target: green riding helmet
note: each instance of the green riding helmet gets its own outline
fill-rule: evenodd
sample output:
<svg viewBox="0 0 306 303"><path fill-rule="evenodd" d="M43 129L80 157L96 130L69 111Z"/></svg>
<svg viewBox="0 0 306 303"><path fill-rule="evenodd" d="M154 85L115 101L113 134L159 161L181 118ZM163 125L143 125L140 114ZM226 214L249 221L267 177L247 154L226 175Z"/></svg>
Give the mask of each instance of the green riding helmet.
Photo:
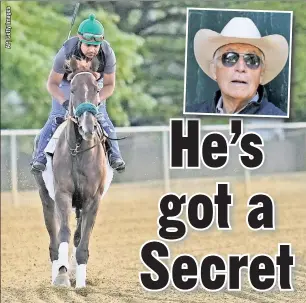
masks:
<svg viewBox="0 0 306 303"><path fill-rule="evenodd" d="M78 30L78 34L82 36L81 38L80 36L80 41L86 44L94 45L98 45L101 44L104 38L104 28L102 24L97 20L96 21L95 16L94 14L90 14L88 19L86 19L79 25Z"/></svg>

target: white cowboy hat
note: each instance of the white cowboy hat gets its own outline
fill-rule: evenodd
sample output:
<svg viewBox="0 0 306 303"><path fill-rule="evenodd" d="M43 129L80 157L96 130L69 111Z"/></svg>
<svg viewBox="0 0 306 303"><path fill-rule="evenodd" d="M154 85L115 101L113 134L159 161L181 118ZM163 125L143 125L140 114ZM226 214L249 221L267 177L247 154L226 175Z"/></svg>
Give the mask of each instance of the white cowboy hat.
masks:
<svg viewBox="0 0 306 303"><path fill-rule="evenodd" d="M288 43L284 37L276 34L262 37L258 29L250 18L235 17L230 20L223 29L220 34L209 29L200 29L196 34L194 40L194 52L196 60L203 71L210 77L215 80L211 71L210 67L215 51L225 45L232 43L243 43L252 45L260 49L263 53L265 58L264 57L265 70L261 84L266 84L275 78L285 66L288 56Z"/></svg>

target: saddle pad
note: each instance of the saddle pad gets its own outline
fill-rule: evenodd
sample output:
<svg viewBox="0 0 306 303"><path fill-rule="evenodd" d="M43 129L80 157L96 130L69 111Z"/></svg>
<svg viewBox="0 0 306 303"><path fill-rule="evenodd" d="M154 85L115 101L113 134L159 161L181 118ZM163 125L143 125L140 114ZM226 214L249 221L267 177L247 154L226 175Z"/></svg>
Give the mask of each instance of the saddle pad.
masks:
<svg viewBox="0 0 306 303"><path fill-rule="evenodd" d="M54 153L57 141L59 138L62 132L65 128L67 124L67 120L65 121L59 125L52 137L48 143L44 151L46 154L50 154L53 155Z"/></svg>
<svg viewBox="0 0 306 303"><path fill-rule="evenodd" d="M52 138L57 139L58 139L62 132L66 126L68 122L68 120L65 120L64 122L59 125L54 134L52 137Z"/></svg>

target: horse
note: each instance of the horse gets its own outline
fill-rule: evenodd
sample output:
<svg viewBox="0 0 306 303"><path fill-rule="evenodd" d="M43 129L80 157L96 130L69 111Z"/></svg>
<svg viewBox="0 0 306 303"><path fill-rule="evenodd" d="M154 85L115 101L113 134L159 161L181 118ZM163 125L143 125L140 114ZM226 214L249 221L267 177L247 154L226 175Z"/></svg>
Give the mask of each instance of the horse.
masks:
<svg viewBox="0 0 306 303"><path fill-rule="evenodd" d="M95 72L98 68L98 61L92 60L90 68L87 61L82 61L72 58L69 62L70 73L67 78L71 83L71 89L67 124L58 139L52 159L54 194L52 199L41 172L34 175L37 183L42 203L45 223L50 239L49 252L52 265L52 285L71 287L69 275L74 274L72 266L69 262L68 250L71 234L69 223L69 219L72 208L76 209L77 227L74 234L74 245L76 288L86 287L86 266L89 256L88 248L90 237L95 221L100 201L105 190L105 184L108 166L108 162L106 150L106 136L97 121L98 94L99 90L95 76Z"/></svg>

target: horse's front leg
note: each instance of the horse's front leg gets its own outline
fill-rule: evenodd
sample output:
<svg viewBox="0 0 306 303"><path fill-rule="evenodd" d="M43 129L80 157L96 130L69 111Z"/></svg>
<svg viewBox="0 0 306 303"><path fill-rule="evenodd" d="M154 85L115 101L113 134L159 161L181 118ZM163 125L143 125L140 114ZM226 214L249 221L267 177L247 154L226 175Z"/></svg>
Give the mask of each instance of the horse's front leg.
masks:
<svg viewBox="0 0 306 303"><path fill-rule="evenodd" d="M95 222L96 217L101 196L97 194L91 201L86 201L83 208L82 213L81 234L81 238L76 250L76 259L77 263L76 274L76 288L81 288L86 286L86 266L88 261L89 255L89 251L88 249L90 236Z"/></svg>
<svg viewBox="0 0 306 303"><path fill-rule="evenodd" d="M57 189L55 191L55 198L57 210L59 215L60 227L58 237L59 242L58 253L58 273L56 278L54 282L55 285L64 286L71 286L68 273L69 264L68 255L69 248L69 244L71 233L69 226L69 219L72 206L72 193L63 190Z"/></svg>

